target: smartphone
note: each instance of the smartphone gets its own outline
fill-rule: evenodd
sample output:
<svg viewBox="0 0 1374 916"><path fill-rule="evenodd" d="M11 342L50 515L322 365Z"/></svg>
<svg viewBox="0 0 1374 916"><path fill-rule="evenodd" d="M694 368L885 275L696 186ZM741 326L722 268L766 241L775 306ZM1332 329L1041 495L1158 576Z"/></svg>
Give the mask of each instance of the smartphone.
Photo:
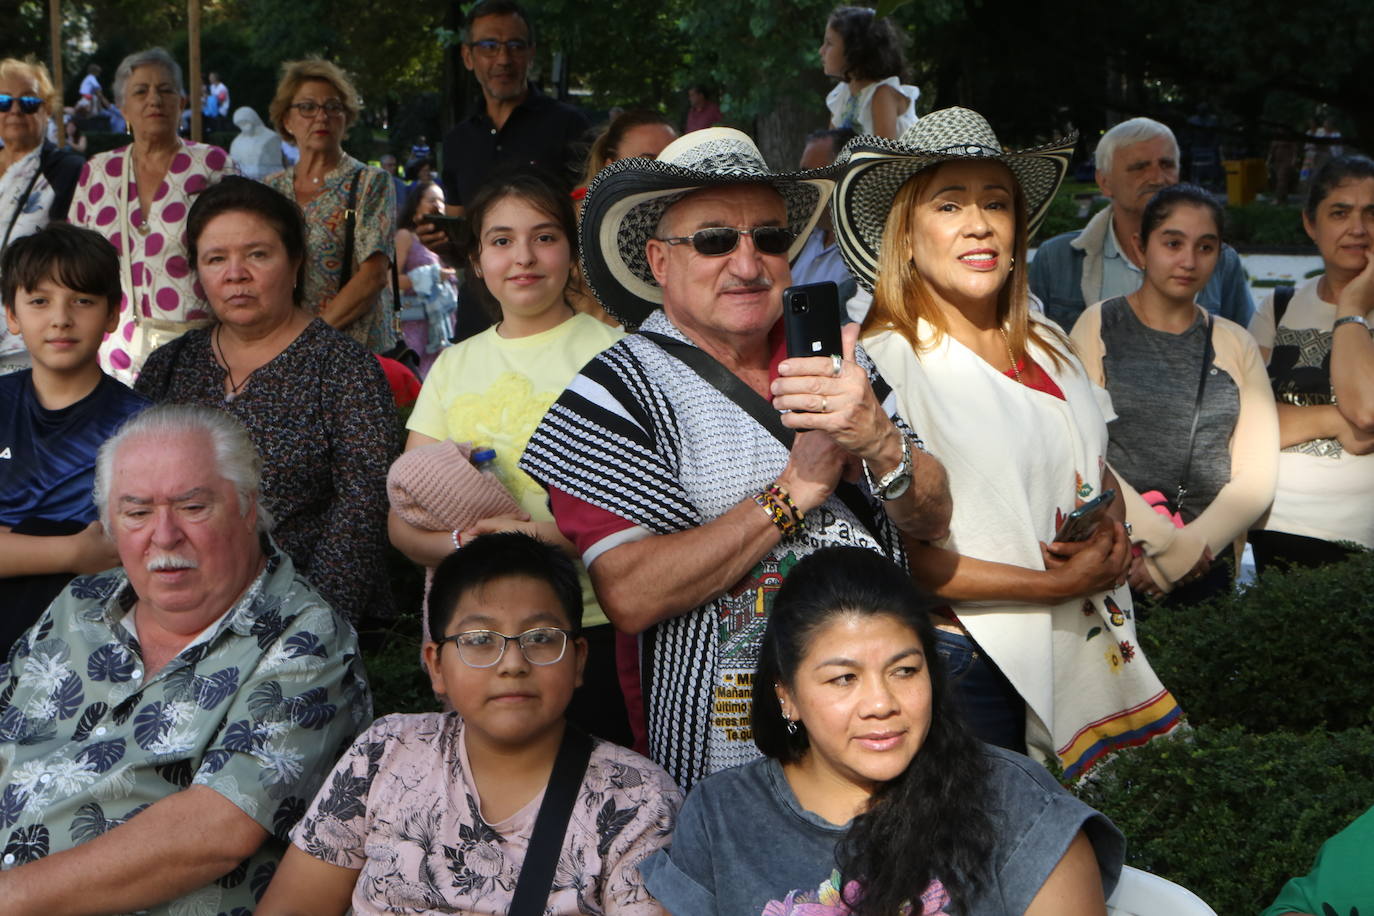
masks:
<svg viewBox="0 0 1374 916"><path fill-rule="evenodd" d="M840 330L841 324L838 286L833 282L825 282L788 287L783 294L783 314L788 357L792 358L843 355Z"/></svg>
<svg viewBox="0 0 1374 916"><path fill-rule="evenodd" d="M428 214L420 221L428 223L437 229L442 229L446 234L449 242L460 249L464 243L464 231L466 223L466 216L450 216L443 214Z"/></svg>
<svg viewBox="0 0 1374 916"><path fill-rule="evenodd" d="M1098 496L1075 509L1062 523L1055 536L1055 542L1076 542L1088 539L1096 529L1101 519L1105 516L1116 496L1116 489L1108 489Z"/></svg>

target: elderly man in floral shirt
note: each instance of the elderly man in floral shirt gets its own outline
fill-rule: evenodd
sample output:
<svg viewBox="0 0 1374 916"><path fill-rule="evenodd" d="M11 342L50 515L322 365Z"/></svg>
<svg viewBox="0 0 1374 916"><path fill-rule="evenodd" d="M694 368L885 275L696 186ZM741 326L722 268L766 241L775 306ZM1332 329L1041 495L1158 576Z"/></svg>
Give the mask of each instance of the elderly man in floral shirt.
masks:
<svg viewBox="0 0 1374 916"><path fill-rule="evenodd" d="M337 758L371 717L353 629L302 579L266 534L271 522L258 500L259 459L241 425L223 413L198 407L160 406L127 423L101 450L96 469L96 498L106 529L115 539L124 568L76 579L15 646L0 675L0 911L23 913L249 913L266 887L292 828Z"/></svg>

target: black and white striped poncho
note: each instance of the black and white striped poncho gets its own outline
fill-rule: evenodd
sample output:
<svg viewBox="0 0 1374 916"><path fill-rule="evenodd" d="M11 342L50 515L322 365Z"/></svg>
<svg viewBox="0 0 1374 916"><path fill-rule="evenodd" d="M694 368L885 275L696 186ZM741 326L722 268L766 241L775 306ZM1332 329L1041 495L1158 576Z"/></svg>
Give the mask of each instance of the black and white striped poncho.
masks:
<svg viewBox="0 0 1374 916"><path fill-rule="evenodd" d="M653 536L696 527L721 515L775 480L788 462L788 450L746 412L659 345L639 335L629 335L588 363L547 413L526 448L520 467L539 481L628 520ZM863 546L904 562L898 533L874 498L878 542L835 497L808 515L805 531L778 544L752 572L723 595L685 615L660 623L644 635L641 646L651 754L685 790L700 777L758 757L748 724L752 678L773 592L797 560L823 546ZM643 323L643 329L688 340L659 310ZM869 358L860 352L859 363L876 375ZM895 416L890 394L883 405Z"/></svg>

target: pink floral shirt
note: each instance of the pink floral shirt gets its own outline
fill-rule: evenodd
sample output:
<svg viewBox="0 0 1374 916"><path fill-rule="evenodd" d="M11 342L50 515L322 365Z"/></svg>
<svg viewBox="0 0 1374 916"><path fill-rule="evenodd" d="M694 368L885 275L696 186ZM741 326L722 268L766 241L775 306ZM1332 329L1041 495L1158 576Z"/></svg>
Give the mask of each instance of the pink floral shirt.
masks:
<svg viewBox="0 0 1374 916"><path fill-rule="evenodd" d="M491 824L481 815L479 796L469 774L462 720L455 712L384 716L363 733L339 763L292 834L294 845L324 862L359 871L351 902L356 916L392 913L462 913L477 916L506 916L543 793L506 820ZM549 916L580 914L658 914L662 912L645 890L637 865L653 852L668 845L683 796L661 768L633 751L597 740L567 830L546 911Z"/></svg>

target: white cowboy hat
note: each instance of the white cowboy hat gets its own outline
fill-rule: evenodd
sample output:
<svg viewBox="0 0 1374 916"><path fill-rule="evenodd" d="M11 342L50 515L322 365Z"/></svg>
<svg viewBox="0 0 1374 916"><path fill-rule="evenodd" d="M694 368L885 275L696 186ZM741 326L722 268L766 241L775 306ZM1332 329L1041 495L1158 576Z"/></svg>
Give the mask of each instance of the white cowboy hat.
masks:
<svg viewBox="0 0 1374 916"><path fill-rule="evenodd" d="M1021 186L1027 205L1027 235L1032 235L1042 221L1067 170L1077 137L1073 134L1042 146L1006 152L988 123L979 113L955 106L925 115L895 141L873 136L858 136L848 143L836 161L841 173L832 200L832 220L843 259L860 284L871 291L875 284L884 227L897 192L910 177L926 168L953 160L992 160L1005 164Z"/></svg>
<svg viewBox="0 0 1374 916"><path fill-rule="evenodd" d="M768 184L778 191L786 203L788 227L795 237L787 255L789 262L799 254L832 189L834 167L791 173L771 172L754 142L745 134L732 128L710 128L687 133L666 147L657 159L629 158L616 161L601 171L588 187L583 208L580 235L584 276L592 291L609 312L628 325L636 326L663 303L663 294L649 269L645 244L653 236L666 209L692 191L708 187L737 184Z"/></svg>

